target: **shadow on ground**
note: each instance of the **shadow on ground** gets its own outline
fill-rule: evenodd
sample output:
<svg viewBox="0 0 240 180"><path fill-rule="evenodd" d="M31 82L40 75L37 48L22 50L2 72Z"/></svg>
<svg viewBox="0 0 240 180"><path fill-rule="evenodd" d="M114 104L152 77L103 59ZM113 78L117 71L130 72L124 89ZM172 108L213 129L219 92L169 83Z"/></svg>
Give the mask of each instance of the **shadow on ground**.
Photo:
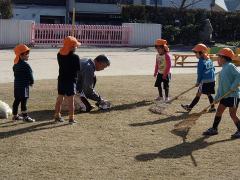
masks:
<svg viewBox="0 0 240 180"><path fill-rule="evenodd" d="M227 139L216 141L210 142L204 141L208 138L209 138L208 136L204 136L204 137L199 138L192 142L187 142L185 141L182 143L162 150L157 153L149 153L137 155L135 158L138 161L150 161L159 158L166 158L171 159L180 158L186 156L191 156L192 158L192 153L195 151L206 148L207 147L214 144L226 142L234 140L235 139ZM197 166L195 161L193 165Z"/></svg>
<svg viewBox="0 0 240 180"><path fill-rule="evenodd" d="M36 120L36 122L41 121L48 121L53 120L54 114L54 110L39 110L37 111L32 111L28 113L30 117ZM16 126L21 124L25 124L27 122L19 121L8 121L0 123L0 127L3 128L11 127Z"/></svg>
<svg viewBox="0 0 240 180"><path fill-rule="evenodd" d="M46 121L53 120L54 114L54 110L40 110L36 111L33 111L29 112L29 116L33 118L37 121Z"/></svg>
<svg viewBox="0 0 240 180"><path fill-rule="evenodd" d="M184 112L184 113L178 116L172 115L168 117L159 119L154 121L148 121L144 122L136 123L129 124L129 126L137 127L140 126L144 126L153 125L166 123L176 121L187 119L189 117L189 113L188 112Z"/></svg>
<svg viewBox="0 0 240 180"><path fill-rule="evenodd" d="M9 121L2 123L0 123L0 128L5 128L12 127L23 124L29 124L29 126L18 129L11 130L3 132L0 132L0 139L6 138L10 137L27 133L32 132L48 129L51 129L59 127L68 125L68 122L64 123L56 123L53 121L54 111L55 110L38 110L40 111L35 111L29 112L29 116L37 120L36 121L35 123L29 123L21 121Z"/></svg>
<svg viewBox="0 0 240 180"><path fill-rule="evenodd" d="M115 105L109 110L101 110L89 112L93 114L104 113L114 111L121 111L126 110L133 109L141 107L148 106L154 103L152 101L144 100L142 101L136 102L127 104Z"/></svg>
<svg viewBox="0 0 240 180"><path fill-rule="evenodd" d="M0 132L0 139L8 138L14 136L21 135L27 133L38 131L42 130L51 129L64 126L69 125L68 123L56 123L53 121L49 121L51 122L42 122L37 124L35 123L31 123L31 126L29 122L29 124L30 126L18 129L11 130L3 132Z"/></svg>

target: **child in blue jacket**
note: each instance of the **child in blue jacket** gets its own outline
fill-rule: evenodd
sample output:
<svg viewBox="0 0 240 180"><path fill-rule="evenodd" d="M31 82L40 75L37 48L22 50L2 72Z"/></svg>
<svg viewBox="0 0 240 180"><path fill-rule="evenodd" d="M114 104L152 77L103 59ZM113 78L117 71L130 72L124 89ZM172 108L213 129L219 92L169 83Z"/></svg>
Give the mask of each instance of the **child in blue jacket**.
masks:
<svg viewBox="0 0 240 180"><path fill-rule="evenodd" d="M223 112L229 106L229 110L230 116L237 128L237 131L230 137L235 138L240 138L240 123L239 119L236 114L240 99L240 91L238 87L240 82L240 72L236 67L235 65L231 63L234 56L234 54L232 50L228 48L224 48L218 52L218 62L219 66L222 66L222 69L219 75L219 84L216 97L215 96L215 101L216 101L229 91L232 91L232 93L220 100L219 104L214 120L212 127L207 130L208 131L203 132L203 135L214 135L218 134L218 126L221 120Z"/></svg>
<svg viewBox="0 0 240 180"><path fill-rule="evenodd" d="M212 94L215 94L215 69L212 60L210 59L209 58L207 53L208 49L204 44L198 44L193 48L193 52L197 55L196 56L199 60L197 68L197 78L196 87L199 87L196 96L193 100L190 105L181 105L186 111L190 112L195 105L199 102L201 95L201 94L205 94L209 97L208 98L211 105L213 103L213 99ZM213 104L209 110L209 112L215 112L216 110Z"/></svg>

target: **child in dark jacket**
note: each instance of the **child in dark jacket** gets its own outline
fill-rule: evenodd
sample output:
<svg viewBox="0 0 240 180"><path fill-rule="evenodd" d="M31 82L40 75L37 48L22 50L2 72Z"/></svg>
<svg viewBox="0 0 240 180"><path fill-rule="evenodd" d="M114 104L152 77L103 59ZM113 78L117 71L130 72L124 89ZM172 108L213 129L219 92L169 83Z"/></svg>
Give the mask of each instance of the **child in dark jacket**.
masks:
<svg viewBox="0 0 240 180"><path fill-rule="evenodd" d="M56 101L55 110L55 121L58 122L63 122L64 120L61 116L61 108L65 95L68 102L69 114L69 123L71 124L76 123L75 119L74 118L74 109L75 111L74 102L74 96L76 92L77 73L80 69L80 60L78 55L74 53L77 47L79 47L82 43L78 42L76 38L72 36L69 36L64 39L63 47L62 47L57 55L58 64L59 66L58 87L58 96Z"/></svg>
<svg viewBox="0 0 240 180"><path fill-rule="evenodd" d="M27 109L27 101L29 97L29 86L32 86L34 83L34 81L31 67L30 66L27 62L29 58L29 54L30 50L27 46L23 44L18 44L14 49L14 51L16 55L14 62L13 70L14 72L14 95L15 99L13 103L13 120L23 120L27 122L34 122L35 120L28 116ZM18 107L21 102L21 108L22 116L18 115Z"/></svg>
<svg viewBox="0 0 240 180"><path fill-rule="evenodd" d="M196 87L199 87L196 95L190 105L181 105L186 111L190 112L192 109L198 102L200 100L201 94L205 94L209 97L208 98L211 105L213 103L213 99L212 94L215 94L215 69L213 63L211 59L209 59L207 51L208 51L208 48L203 44L198 44L192 49L196 56L199 60L197 68L197 78ZM209 112L217 112L213 104L209 110Z"/></svg>

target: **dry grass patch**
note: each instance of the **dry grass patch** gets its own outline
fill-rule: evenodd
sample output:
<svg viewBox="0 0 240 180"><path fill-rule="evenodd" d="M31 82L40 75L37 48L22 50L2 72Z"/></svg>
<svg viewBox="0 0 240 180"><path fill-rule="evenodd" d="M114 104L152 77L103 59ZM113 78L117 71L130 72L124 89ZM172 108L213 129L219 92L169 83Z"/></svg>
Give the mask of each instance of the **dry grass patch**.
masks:
<svg viewBox="0 0 240 180"><path fill-rule="evenodd" d="M157 94L157 90L153 87L154 79L150 76L121 76L117 77L98 77L97 88L102 95L112 102L113 106L112 111L94 111L90 113L78 113L76 117L78 124L71 126L66 123L60 124L53 123L53 111L56 95L56 80L37 81L31 92L31 97L28 105L32 116L38 121L30 124L19 122L13 122L9 120L1 120L0 125L0 179L214 179L239 179L239 172L240 140L230 140L230 134L234 132L235 128L227 113L225 113L219 130L220 135L208 138L202 137L201 133L212 124L213 114L208 113L201 116L193 128L185 132L172 131L174 124L189 116L181 110L180 103L189 103L195 95L196 89L175 101L160 115L151 113L148 110ZM194 85L195 79L194 75L175 75L171 83L171 91L172 97ZM12 84L1 84L0 91L0 99L12 105L13 97ZM198 112L208 105L207 97L202 97L198 105L191 113Z"/></svg>

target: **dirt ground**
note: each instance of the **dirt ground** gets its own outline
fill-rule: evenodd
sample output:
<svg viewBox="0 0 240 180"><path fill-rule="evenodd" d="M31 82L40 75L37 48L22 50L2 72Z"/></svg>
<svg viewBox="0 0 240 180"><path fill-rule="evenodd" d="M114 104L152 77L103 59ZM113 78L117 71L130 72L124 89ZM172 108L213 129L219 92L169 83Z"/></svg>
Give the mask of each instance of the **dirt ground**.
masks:
<svg viewBox="0 0 240 180"><path fill-rule="evenodd" d="M100 71L96 72L97 76L115 76L138 75L153 75L154 71L156 53L155 49L151 48L122 48L79 48L76 52L80 58L94 58L100 54L104 54L109 57L111 63L110 67L105 69L104 71ZM33 69L33 73L35 80L57 79L58 75L58 66L56 58L59 48L51 49L38 49L34 48L36 49L31 49L30 57L28 62ZM0 53L1 66L0 67L0 83L4 83L13 82L13 73L12 68L13 64L13 60L15 56L12 50L1 50ZM172 60L171 74L181 74L196 73L196 63L192 64L187 64L184 69L179 65L176 67L174 67L174 57L171 56ZM180 54L192 54L192 51L184 52L183 53L182 49L175 49L175 52L172 48L170 55L175 53ZM187 61L193 61L197 62L197 59L194 57L189 57ZM218 71L219 67L216 67L216 71ZM188 49L191 50L191 48Z"/></svg>
<svg viewBox="0 0 240 180"><path fill-rule="evenodd" d="M97 89L102 95L112 102L113 106L112 111L99 111L95 110L90 113L77 113L76 118L78 122L75 126L67 123L53 123L53 111L56 95L56 80L38 80L31 91L31 97L29 101L29 107L30 115L36 119L35 123L12 122L11 120L0 120L0 179L109 179L185 179L205 179L228 179L235 180L239 179L240 140L230 140L230 136L236 129L226 110L219 128L219 135L212 137L202 137L202 132L211 126L214 114L208 113L201 116L198 120L196 125L191 128L185 141L184 135L172 132L174 124L189 116L181 110L180 104L190 102L196 93L196 89L178 99L168 106L162 115L152 113L148 110L157 94L157 90L153 86L154 80L152 76L109 76L98 78ZM195 81L195 75L174 75L171 84L171 97L176 95L192 86ZM12 105L13 97L13 83L0 84L0 99ZM199 103L191 113L198 112L208 105L207 97L202 97Z"/></svg>

